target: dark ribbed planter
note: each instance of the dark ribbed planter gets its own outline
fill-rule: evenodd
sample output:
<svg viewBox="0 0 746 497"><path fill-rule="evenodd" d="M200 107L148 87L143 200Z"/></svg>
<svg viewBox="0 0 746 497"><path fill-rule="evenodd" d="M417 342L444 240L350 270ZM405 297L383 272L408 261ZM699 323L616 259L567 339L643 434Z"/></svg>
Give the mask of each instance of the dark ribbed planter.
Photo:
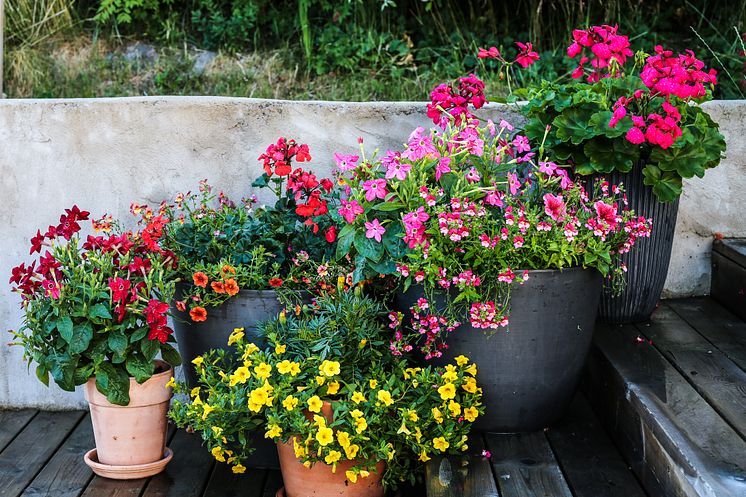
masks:
<svg viewBox="0 0 746 497"><path fill-rule="evenodd" d="M174 329L187 383L191 387L198 386L198 377L191 361L196 357L212 349L228 349L227 343L229 335L236 328L245 328L246 340L260 344L254 327L259 323L275 317L283 309L274 290L242 290L218 308L207 308L207 320L203 322L193 322L190 318L188 312L179 312L174 307ZM262 433L250 434L256 451L243 463L250 467L278 467L279 463L275 445L272 441L264 438ZM182 285L177 288L177 295L181 295L187 287Z"/></svg>
<svg viewBox="0 0 746 497"><path fill-rule="evenodd" d="M474 428L495 432L525 432L546 428L560 416L576 390L584 363L589 350L602 287L602 277L596 270L573 268L564 270L530 270L529 279L524 285L512 285L510 323L507 330L499 328L491 337L466 323L450 334L447 341L449 347L442 358L434 360L435 364L452 363L455 357L462 354L478 365L477 383L483 390L483 403L487 409L485 415L477 419ZM423 294L421 288L412 288L407 293L397 296L399 309L406 309Z"/></svg>
<svg viewBox="0 0 746 497"><path fill-rule="evenodd" d="M642 166L638 166L628 173L614 173L603 175L612 184L623 183L628 199L629 207L638 214L652 219L652 230L650 238L638 239L630 253L622 255L620 262L626 264L627 269L625 290L620 296L614 296L607 292L602 295L599 313L601 319L608 323L619 324L647 321L655 310L664 287L669 265L679 204L678 199L669 203L659 202L653 193L652 188L643 184Z"/></svg>

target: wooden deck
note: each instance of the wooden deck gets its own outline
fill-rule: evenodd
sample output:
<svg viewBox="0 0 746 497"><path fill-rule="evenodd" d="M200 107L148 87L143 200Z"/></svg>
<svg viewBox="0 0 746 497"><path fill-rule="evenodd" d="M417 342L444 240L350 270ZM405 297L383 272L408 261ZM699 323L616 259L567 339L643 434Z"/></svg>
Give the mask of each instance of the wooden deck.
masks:
<svg viewBox="0 0 746 497"><path fill-rule="evenodd" d="M708 297L665 302L657 311L651 324L619 327L599 327L582 389L561 421L545 431L520 435L476 434L468 454L443 461L436 457L427 464L426 489L408 489L399 493L403 497L477 496L482 497L640 497L677 496L746 497L746 323ZM271 497L282 484L280 472L275 469L249 469L245 475L233 475L225 465L214 462L196 435L171 429L168 444L176 454L164 473L149 479L119 482L95 477L82 461L83 454L94 445L90 423L86 412L19 411L0 411L0 497L35 496L72 497L86 496ZM493 454L489 460L479 455L485 447Z"/></svg>

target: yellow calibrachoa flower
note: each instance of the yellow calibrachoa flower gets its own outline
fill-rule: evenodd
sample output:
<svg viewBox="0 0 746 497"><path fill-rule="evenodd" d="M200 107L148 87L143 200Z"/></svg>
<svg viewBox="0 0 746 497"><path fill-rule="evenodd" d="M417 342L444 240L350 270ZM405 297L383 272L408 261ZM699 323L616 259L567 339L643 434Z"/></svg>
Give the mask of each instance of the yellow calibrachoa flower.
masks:
<svg viewBox="0 0 746 497"><path fill-rule="evenodd" d="M315 395L308 399L308 407L309 411L316 413L320 412L322 407L323 403L320 398L316 395Z"/></svg>
<svg viewBox="0 0 746 497"><path fill-rule="evenodd" d="M244 332L244 328L235 328L231 334L230 335L228 341L228 346L232 345L240 340L245 336Z"/></svg>
<svg viewBox="0 0 746 497"><path fill-rule="evenodd" d="M422 435L421 431L419 427L415 427L415 438L418 444L421 440L422 439Z"/></svg>
<svg viewBox="0 0 746 497"><path fill-rule="evenodd" d="M305 457L306 453L305 447L298 443L296 438L293 439L295 457L299 459Z"/></svg>
<svg viewBox="0 0 746 497"><path fill-rule="evenodd" d="M331 450L324 459L326 464L331 465L337 462L341 459L342 453L336 450Z"/></svg>
<svg viewBox="0 0 746 497"><path fill-rule="evenodd" d="M229 385L234 386L239 383L241 384L245 384L247 380L250 376L250 372L247 367L243 366L237 368L234 373L230 375L230 381Z"/></svg>
<svg viewBox="0 0 746 497"><path fill-rule="evenodd" d="M471 377L467 377L469 378L465 378L464 385L463 383L462 387L466 392L472 393L476 393L477 391L477 384L475 379Z"/></svg>
<svg viewBox="0 0 746 497"><path fill-rule="evenodd" d="M262 406L267 405L271 405L271 398L266 388L262 387L263 388L258 388L251 391L249 397L249 409L255 412L259 412Z"/></svg>
<svg viewBox="0 0 746 497"><path fill-rule="evenodd" d="M236 474L241 474L245 472L246 471L246 467L239 463L239 464L234 465L232 468L232 472Z"/></svg>
<svg viewBox="0 0 746 497"><path fill-rule="evenodd" d="M299 364L295 362L292 362L290 368L289 372L291 376L295 376L299 374L301 370L300 369Z"/></svg>
<svg viewBox="0 0 746 497"><path fill-rule="evenodd" d="M410 377L415 375L420 372L423 369L419 367L415 367L413 368L407 368L406 367L404 377L405 375L405 379L409 379Z"/></svg>
<svg viewBox="0 0 746 497"><path fill-rule="evenodd" d="M345 472L345 474L346 478L352 483L356 483L358 478L358 477L357 473L351 470L349 470Z"/></svg>
<svg viewBox="0 0 746 497"><path fill-rule="evenodd" d="M467 357L463 355L460 355L455 358L456 363L460 366L464 366L464 365L468 364L469 360L468 357Z"/></svg>
<svg viewBox="0 0 746 497"><path fill-rule="evenodd" d="M363 415L362 411L359 410L359 409L355 409L351 411L350 410L350 415L354 418L356 419L362 417Z"/></svg>
<svg viewBox="0 0 746 497"><path fill-rule="evenodd" d="M446 383L452 382L458 379L458 374L454 371L447 371L441 376L442 380Z"/></svg>
<svg viewBox="0 0 746 497"><path fill-rule="evenodd" d="M359 434L366 430L368 426L367 421L362 417L358 417L355 421L356 432Z"/></svg>
<svg viewBox="0 0 746 497"><path fill-rule="evenodd" d="M447 400L455 398L456 391L454 383L446 383L446 384L438 388L438 392L442 400Z"/></svg>
<svg viewBox="0 0 746 497"><path fill-rule="evenodd" d="M477 374L477 368L476 364L472 363L469 367L465 369L465 372L471 375L472 376L476 376Z"/></svg>
<svg viewBox="0 0 746 497"><path fill-rule="evenodd" d="M191 389L190 394L191 397L196 397L199 395L200 391L200 387L195 387Z"/></svg>
<svg viewBox="0 0 746 497"><path fill-rule="evenodd" d="M375 389L377 386L377 380L373 379L369 380L369 385L371 389Z"/></svg>
<svg viewBox="0 0 746 497"><path fill-rule="evenodd" d="M212 429L214 434L216 437L220 437L223 431L223 427L213 426L210 428Z"/></svg>
<svg viewBox="0 0 746 497"><path fill-rule="evenodd" d="M419 461L424 462L426 462L430 460L431 459L427 454L427 452L423 450L420 454L419 459Z"/></svg>
<svg viewBox="0 0 746 497"><path fill-rule="evenodd" d="M412 410L408 410L407 413L407 415L411 421L416 422L419 420L419 416L417 415L416 411Z"/></svg>
<svg viewBox="0 0 746 497"><path fill-rule="evenodd" d="M219 462L225 462L225 457L224 457L222 448L218 446L219 447L214 447L211 451L212 454L215 459Z"/></svg>
<svg viewBox="0 0 746 497"><path fill-rule="evenodd" d="M473 407L468 407L464 409L464 417L467 421L471 422L475 421L479 414L477 409Z"/></svg>
<svg viewBox="0 0 746 497"><path fill-rule="evenodd" d="M322 376L317 376L315 379L318 385L320 386L324 384L326 380L326 377Z"/></svg>
<svg viewBox="0 0 746 497"><path fill-rule="evenodd" d="M441 411L437 408L435 407L431 409L432 416L439 425L443 422L443 417Z"/></svg>
<svg viewBox="0 0 746 497"><path fill-rule="evenodd" d="M288 411L291 411L298 405L299 399L291 395L288 395L282 402L283 407Z"/></svg>
<svg viewBox="0 0 746 497"><path fill-rule="evenodd" d="M449 401L448 408L452 417L458 417L461 413L461 407L459 403L453 401Z"/></svg>
<svg viewBox="0 0 746 497"><path fill-rule="evenodd" d="M277 355L281 354L285 352L287 348L286 345L282 344L284 345L277 344L275 347L275 352Z"/></svg>
<svg viewBox="0 0 746 497"><path fill-rule="evenodd" d="M405 433L407 435L411 435L411 431L406 427L405 421L402 421L402 423L400 427L397 431L397 434Z"/></svg>
<svg viewBox="0 0 746 497"><path fill-rule="evenodd" d="M192 360L192 362L193 364L198 367L202 367L204 362L204 358L201 356L199 356Z"/></svg>
<svg viewBox="0 0 746 497"><path fill-rule="evenodd" d="M199 392L195 397L192 402L194 406L201 405L202 403L201 399L199 396Z"/></svg>
<svg viewBox="0 0 746 497"><path fill-rule="evenodd" d="M344 448L347 459L352 460L356 457L359 450L359 446L356 444L352 444Z"/></svg>
<svg viewBox="0 0 746 497"><path fill-rule="evenodd" d="M340 367L340 363L335 361L330 361L326 360L322 362L318 370L325 376L329 377L334 376L340 374L341 369Z"/></svg>
<svg viewBox="0 0 746 497"><path fill-rule="evenodd" d="M433 447L441 452L443 452L449 448L450 446L449 442L443 437L438 437L434 439L433 440Z"/></svg>
<svg viewBox="0 0 746 497"><path fill-rule="evenodd" d="M257 345L253 343L249 343L246 347L244 351L242 359L245 361L249 358L248 357L258 351L259 351L259 347Z"/></svg>
<svg viewBox="0 0 746 497"><path fill-rule="evenodd" d="M394 402L389 391L385 390L379 390L377 393L377 399L381 402L387 406L389 406Z"/></svg>
<svg viewBox="0 0 746 497"><path fill-rule="evenodd" d="M321 446L325 446L333 442L333 429L326 427L320 427L316 435L316 439Z"/></svg>
<svg viewBox="0 0 746 497"><path fill-rule="evenodd" d="M167 388L173 388L176 386L176 382L174 377L171 377L167 384L164 386Z"/></svg>
<svg viewBox="0 0 746 497"><path fill-rule="evenodd" d="M203 403L203 411L202 420L205 420L210 413L215 410L215 407L205 403L204 405Z"/></svg>
<svg viewBox="0 0 746 497"><path fill-rule="evenodd" d="M271 424L265 434L265 438L274 438L279 437L282 433L283 430L276 424Z"/></svg>
<svg viewBox="0 0 746 497"><path fill-rule="evenodd" d="M257 377L265 380L269 377L273 367L269 364L263 362L257 366L253 369Z"/></svg>
<svg viewBox="0 0 746 497"><path fill-rule="evenodd" d="M367 343L367 339L361 339L359 343L359 348L362 349Z"/></svg>
<svg viewBox="0 0 746 497"><path fill-rule="evenodd" d="M351 399L355 404L359 404L361 402L365 402L366 400L365 396L360 392L354 392L351 398Z"/></svg>
<svg viewBox="0 0 746 497"><path fill-rule="evenodd" d="M338 393L340 386L339 382L335 381L333 381L327 384L327 394L329 395L333 395Z"/></svg>
<svg viewBox="0 0 746 497"><path fill-rule="evenodd" d="M284 360L277 363L277 371L281 374L288 374L291 370L291 361L287 360Z"/></svg>
<svg viewBox="0 0 746 497"><path fill-rule="evenodd" d="M345 448L349 446L350 444L350 438L349 433L348 433L344 431L338 431L337 434L337 440L341 447Z"/></svg>

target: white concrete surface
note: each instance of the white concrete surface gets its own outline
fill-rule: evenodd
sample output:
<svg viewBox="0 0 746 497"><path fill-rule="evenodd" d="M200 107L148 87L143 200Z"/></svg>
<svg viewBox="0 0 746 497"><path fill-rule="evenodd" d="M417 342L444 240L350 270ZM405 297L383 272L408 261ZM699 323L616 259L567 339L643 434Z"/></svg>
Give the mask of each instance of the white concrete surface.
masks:
<svg viewBox="0 0 746 497"><path fill-rule="evenodd" d="M96 215L107 213L126 219L130 201L156 203L178 191L192 190L203 177L235 197L250 193L249 185L262 169L256 159L267 145L281 135L310 144L313 161L309 164L316 172L328 172L334 151L357 151L357 137L363 137L369 151L400 145L416 125L429 125L423 103L364 103L295 102L207 97L156 97L77 100L0 100L0 216L0 329L16 329L22 321L17 296L9 291L7 283L11 267L27 259L29 236L55 221L63 209L75 203ZM718 102L708 104L708 109L720 123L729 145L729 156L717 170L709 171L705 179L688 182L682 200L673 259L666 290L668 296L702 294L708 292L710 235L717 230L727 235L746 235L746 217L740 213L742 193L746 184L744 102ZM70 408L83 406L82 392L71 394L40 384L21 360L21 350L3 345L12 338L7 334L0 347L0 405ZM495 106L486 111L493 118L504 117L517 121L516 115L505 107Z"/></svg>

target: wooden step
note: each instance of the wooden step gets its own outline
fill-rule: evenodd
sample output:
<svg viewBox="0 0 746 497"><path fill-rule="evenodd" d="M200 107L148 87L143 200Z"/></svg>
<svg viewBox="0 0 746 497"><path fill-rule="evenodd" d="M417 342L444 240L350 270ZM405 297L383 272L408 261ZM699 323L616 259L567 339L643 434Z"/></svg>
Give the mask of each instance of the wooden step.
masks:
<svg viewBox="0 0 746 497"><path fill-rule="evenodd" d="M730 239L716 240L713 244L712 257L711 296L742 319L746 320L746 238L734 238Z"/></svg>
<svg viewBox="0 0 746 497"><path fill-rule="evenodd" d="M740 350L732 342L746 340L746 336L732 337L725 342L709 329L703 334L697 328L711 322L705 314L689 322L676 311L683 306L662 304L649 325L598 326L584 382L584 391L641 483L651 496L717 497L746 496L746 373L718 343L731 343L730 350ZM717 309L710 300L705 308L712 312ZM688 311L682 313L691 317L691 304Z"/></svg>

